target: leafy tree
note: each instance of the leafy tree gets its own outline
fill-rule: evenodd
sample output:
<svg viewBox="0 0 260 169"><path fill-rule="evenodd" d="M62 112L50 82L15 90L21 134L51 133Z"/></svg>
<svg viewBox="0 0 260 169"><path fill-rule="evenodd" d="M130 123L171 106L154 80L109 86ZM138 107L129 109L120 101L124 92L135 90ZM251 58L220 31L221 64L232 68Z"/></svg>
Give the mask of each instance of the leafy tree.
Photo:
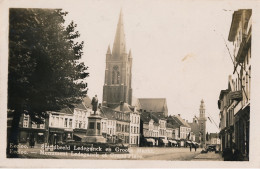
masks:
<svg viewBox="0 0 260 169"><path fill-rule="evenodd" d="M19 122L22 113L29 114L32 120L37 123L42 123L42 119L47 117L46 111L56 111L68 106L78 103L87 91L87 85L84 81L88 76L87 67L80 60L83 53L83 41L78 43L77 38L81 35L74 29L78 26L72 21L69 25L65 26L65 17L68 13L64 12L60 9L15 9L13 8L9 10L9 63L8 86L8 109L12 111L13 117L11 132L9 134L9 143L17 144ZM8 143L7 154L10 152Z"/></svg>

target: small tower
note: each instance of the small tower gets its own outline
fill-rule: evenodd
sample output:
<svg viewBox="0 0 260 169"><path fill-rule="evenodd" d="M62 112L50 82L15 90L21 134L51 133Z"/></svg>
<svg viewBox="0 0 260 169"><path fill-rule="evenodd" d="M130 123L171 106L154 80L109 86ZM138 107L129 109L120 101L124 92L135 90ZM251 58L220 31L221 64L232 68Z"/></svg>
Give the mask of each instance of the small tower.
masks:
<svg viewBox="0 0 260 169"><path fill-rule="evenodd" d="M205 106L204 101L202 98L199 111L199 113L200 111L198 120L199 124L199 129L201 134L201 138L200 142L202 146L204 145L205 147L206 139L206 122L207 120L205 116Z"/></svg>

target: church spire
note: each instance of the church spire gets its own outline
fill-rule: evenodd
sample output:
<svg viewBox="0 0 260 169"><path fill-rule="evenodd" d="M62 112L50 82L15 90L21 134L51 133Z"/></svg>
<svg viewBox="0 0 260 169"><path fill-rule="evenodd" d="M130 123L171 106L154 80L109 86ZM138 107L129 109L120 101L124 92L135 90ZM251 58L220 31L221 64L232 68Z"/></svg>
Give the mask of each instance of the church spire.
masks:
<svg viewBox="0 0 260 169"><path fill-rule="evenodd" d="M110 45L109 44L107 51L107 53L105 54L111 55Z"/></svg>
<svg viewBox="0 0 260 169"><path fill-rule="evenodd" d="M124 53L126 53L126 48L125 37L123 21L123 17L122 8L120 11L119 19L118 21L116 33L113 46L112 55L115 57L119 57Z"/></svg>

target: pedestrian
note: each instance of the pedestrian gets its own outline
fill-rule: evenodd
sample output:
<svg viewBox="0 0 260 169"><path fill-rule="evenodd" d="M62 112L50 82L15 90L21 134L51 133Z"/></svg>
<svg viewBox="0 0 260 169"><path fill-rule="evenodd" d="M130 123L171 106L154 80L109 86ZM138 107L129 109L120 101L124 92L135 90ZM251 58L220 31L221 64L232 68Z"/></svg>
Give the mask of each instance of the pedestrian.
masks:
<svg viewBox="0 0 260 169"><path fill-rule="evenodd" d="M190 153L192 150L192 145L190 143Z"/></svg>
<svg viewBox="0 0 260 169"><path fill-rule="evenodd" d="M196 153L197 146L198 145L194 145L195 151Z"/></svg>

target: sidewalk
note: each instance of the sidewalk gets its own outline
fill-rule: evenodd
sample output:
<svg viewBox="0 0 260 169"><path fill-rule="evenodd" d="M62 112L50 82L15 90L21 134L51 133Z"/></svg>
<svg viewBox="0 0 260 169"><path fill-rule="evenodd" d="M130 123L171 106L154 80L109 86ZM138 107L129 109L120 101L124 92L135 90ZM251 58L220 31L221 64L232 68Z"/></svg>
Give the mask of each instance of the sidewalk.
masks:
<svg viewBox="0 0 260 169"><path fill-rule="evenodd" d="M221 154L213 152L207 152L209 153L205 153L201 154L201 153L198 155L193 159L191 160L194 161L223 161L223 157L222 159Z"/></svg>

